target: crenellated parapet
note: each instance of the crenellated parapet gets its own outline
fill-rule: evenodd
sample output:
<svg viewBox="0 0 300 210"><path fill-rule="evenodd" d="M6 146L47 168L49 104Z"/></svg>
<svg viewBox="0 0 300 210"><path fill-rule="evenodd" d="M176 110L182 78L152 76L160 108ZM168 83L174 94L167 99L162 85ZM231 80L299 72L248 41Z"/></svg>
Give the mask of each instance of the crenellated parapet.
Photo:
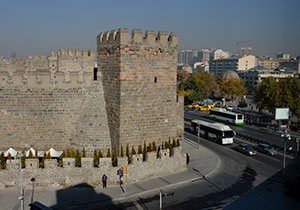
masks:
<svg viewBox="0 0 300 210"><path fill-rule="evenodd" d="M82 83L91 81L94 67L95 67L95 54L93 50L65 49L62 48L57 51L51 50L49 55L28 55L27 58L16 58L6 59L1 57L0 62L0 85L3 86L7 84L18 85L26 85L49 84L53 84Z"/></svg>
<svg viewBox="0 0 300 210"><path fill-rule="evenodd" d="M165 52L172 54L176 53L177 48L178 44L178 37L173 31L169 34L166 32L158 32L158 34L151 30L145 31L144 37L142 30L138 29L133 29L130 35L127 28L119 28L118 30L114 30L100 33L97 37L98 55L102 53L107 53L109 54L117 50L117 51L123 48L129 47L135 50L139 48L144 48L160 49L160 53ZM106 48L106 51L102 49L100 48ZM117 47L120 46L120 48Z"/></svg>
<svg viewBox="0 0 300 210"><path fill-rule="evenodd" d="M45 159L44 162L43 167L39 167L39 159L25 159L25 168L23 168L23 187L27 188L31 188L32 186L31 178L34 177L36 186L41 187L67 187L82 183L88 183L89 185L96 186L101 184L101 177L104 173L108 176L109 185L119 184L120 178L117 172L121 167L128 166L128 183L132 183L143 180L159 176L162 176L187 170L185 154L181 152L181 148L174 148L174 153L171 157L168 150L161 150L159 157L156 152L149 152L148 157L144 162L142 154L133 155L131 163L129 165L128 162L127 157L119 158L117 166L112 166L112 158L99 158L98 165L94 167L94 159L90 157L88 158L81 158L81 166L79 167L75 166L75 158L63 158L60 165L56 159ZM6 160L6 169L0 169L0 188L15 187L19 186L19 174L20 160Z"/></svg>

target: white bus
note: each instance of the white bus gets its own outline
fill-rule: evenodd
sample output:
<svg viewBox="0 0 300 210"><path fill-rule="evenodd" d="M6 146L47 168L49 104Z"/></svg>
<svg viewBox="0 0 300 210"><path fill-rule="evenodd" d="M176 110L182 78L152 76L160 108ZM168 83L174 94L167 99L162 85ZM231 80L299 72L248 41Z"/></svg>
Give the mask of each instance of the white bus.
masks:
<svg viewBox="0 0 300 210"><path fill-rule="evenodd" d="M214 120L218 120L224 122L228 124L240 125L244 124L244 115L239 113L235 113L221 108L215 108L210 110L209 118Z"/></svg>
<svg viewBox="0 0 300 210"><path fill-rule="evenodd" d="M199 131L200 136L205 138L216 142L220 144L232 144L233 142L233 138L236 134L229 126L219 123L210 123L205 121L199 120L192 120L191 123L191 131L196 134L198 134L199 128L200 126L200 133Z"/></svg>

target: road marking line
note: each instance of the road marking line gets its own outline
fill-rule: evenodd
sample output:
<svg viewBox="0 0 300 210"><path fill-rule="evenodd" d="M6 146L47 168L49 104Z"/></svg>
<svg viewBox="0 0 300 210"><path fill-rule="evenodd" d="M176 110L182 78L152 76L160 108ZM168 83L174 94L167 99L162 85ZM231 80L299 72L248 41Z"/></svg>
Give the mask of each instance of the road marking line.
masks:
<svg viewBox="0 0 300 210"><path fill-rule="evenodd" d="M135 205L138 210L144 210L144 209L137 201L133 201L134 206Z"/></svg>

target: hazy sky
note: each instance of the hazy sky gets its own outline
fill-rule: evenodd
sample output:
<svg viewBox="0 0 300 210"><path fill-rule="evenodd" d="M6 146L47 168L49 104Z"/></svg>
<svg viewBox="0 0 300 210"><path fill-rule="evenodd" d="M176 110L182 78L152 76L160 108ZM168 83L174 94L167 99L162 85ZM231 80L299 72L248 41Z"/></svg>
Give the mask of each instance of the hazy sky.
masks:
<svg viewBox="0 0 300 210"><path fill-rule="evenodd" d="M19 58L31 54L48 54L50 49L69 48L83 48L96 50L96 36L101 32L124 27L130 30L135 29L175 32L179 35L179 49L218 48L235 52L237 41L251 41L240 46L251 46L256 55L267 55L274 56L276 52L281 51L296 55L300 54L300 0L179 0L147 0L122 0L104 1L88 0L82 1L72 0L51 0L47 1L37 0L2 0L0 6L0 56L9 57L15 52Z"/></svg>

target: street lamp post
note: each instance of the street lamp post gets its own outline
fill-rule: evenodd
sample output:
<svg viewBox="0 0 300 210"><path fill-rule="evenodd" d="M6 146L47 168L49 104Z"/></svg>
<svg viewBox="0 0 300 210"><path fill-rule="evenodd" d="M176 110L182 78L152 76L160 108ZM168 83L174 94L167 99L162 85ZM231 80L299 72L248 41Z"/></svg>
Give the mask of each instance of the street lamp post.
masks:
<svg viewBox="0 0 300 210"><path fill-rule="evenodd" d="M285 166L286 152L286 144L287 140L291 140L291 137L287 130L288 129L285 129L283 135L282 133L281 137L284 138L284 147L283 162L283 173L285 176Z"/></svg>
<svg viewBox="0 0 300 210"><path fill-rule="evenodd" d="M22 181L22 158L24 155L25 154L21 153L17 155L19 157L20 161L20 192L21 196L19 198L21 201L21 210L24 210L24 198L23 194Z"/></svg>

